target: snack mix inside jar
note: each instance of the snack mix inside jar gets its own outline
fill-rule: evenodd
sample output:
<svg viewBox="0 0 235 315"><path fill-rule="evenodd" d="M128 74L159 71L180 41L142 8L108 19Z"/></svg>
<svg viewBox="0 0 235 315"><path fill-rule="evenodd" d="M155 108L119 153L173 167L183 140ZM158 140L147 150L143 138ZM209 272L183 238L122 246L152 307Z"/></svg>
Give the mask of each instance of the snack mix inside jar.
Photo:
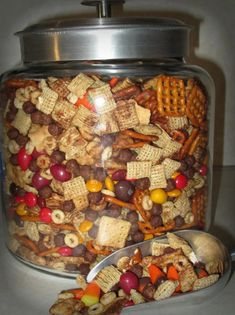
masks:
<svg viewBox="0 0 235 315"><path fill-rule="evenodd" d="M4 75L1 86L1 106L3 110L3 148L5 177L4 186L4 213L6 218L8 248L21 260L40 269L63 274L87 274L92 266L112 252L125 246L152 238L168 231L189 228L207 229L210 223L210 210L213 118L213 84L207 73L199 67L187 65L184 60L188 46L189 28L177 20L149 18L103 18L95 19L54 21L32 26L19 33L24 65Z"/></svg>

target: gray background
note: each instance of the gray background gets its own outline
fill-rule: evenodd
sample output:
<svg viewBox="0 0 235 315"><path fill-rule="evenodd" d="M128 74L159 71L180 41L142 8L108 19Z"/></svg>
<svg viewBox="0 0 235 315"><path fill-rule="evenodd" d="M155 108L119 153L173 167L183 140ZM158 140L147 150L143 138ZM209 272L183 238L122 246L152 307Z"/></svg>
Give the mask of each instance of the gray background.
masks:
<svg viewBox="0 0 235 315"><path fill-rule="evenodd" d="M235 0L127 0L123 10L118 5L114 11L114 14L148 16L146 15L161 16L169 16L181 19L187 23L193 25L191 55L188 61L202 66L211 74L215 82L216 90L215 151L215 165L235 165L235 147L234 143L235 133L235 127L232 125L235 117L235 84L234 80L235 76L235 37L234 33L235 23ZM20 53L18 39L13 34L17 31L44 18L48 18L56 16L83 15L94 16L94 9L89 7L81 7L78 0L0 0L0 73L9 69L20 62Z"/></svg>

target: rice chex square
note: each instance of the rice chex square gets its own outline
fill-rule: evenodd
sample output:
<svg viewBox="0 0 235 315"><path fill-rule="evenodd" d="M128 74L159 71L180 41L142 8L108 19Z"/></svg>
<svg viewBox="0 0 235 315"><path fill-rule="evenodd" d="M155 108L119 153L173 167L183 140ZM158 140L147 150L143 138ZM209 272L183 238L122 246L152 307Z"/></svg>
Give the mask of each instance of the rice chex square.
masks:
<svg viewBox="0 0 235 315"><path fill-rule="evenodd" d="M175 153L179 152L182 146L182 144L176 141L172 140L167 143L167 144L163 149L163 157L170 157L174 155Z"/></svg>
<svg viewBox="0 0 235 315"><path fill-rule="evenodd" d="M84 180L83 177L79 176L80 177L76 177L68 181L62 183L63 188L64 190L64 194L65 200L70 200L80 196L87 195L88 193L88 191Z"/></svg>
<svg viewBox="0 0 235 315"><path fill-rule="evenodd" d="M98 121L98 115L91 111L82 105L78 107L76 114L73 119L72 124L79 128L83 128L85 127L89 129L91 132L94 128Z"/></svg>
<svg viewBox="0 0 235 315"><path fill-rule="evenodd" d="M167 180L169 177L170 179L172 175L180 168L181 164L181 163L172 159L168 158L166 158L162 163L163 167L164 165L165 171L165 173Z"/></svg>
<svg viewBox="0 0 235 315"><path fill-rule="evenodd" d="M53 110L52 114L52 118L60 124L63 128L68 129L70 126L72 118L75 116L76 112L76 109L67 101L63 101L61 100L57 102Z"/></svg>
<svg viewBox="0 0 235 315"><path fill-rule="evenodd" d="M55 106L56 102L58 98L58 94L54 91L51 89L47 87L43 87L41 97L40 95L39 100L36 105L36 108L46 114L51 114Z"/></svg>
<svg viewBox="0 0 235 315"><path fill-rule="evenodd" d="M77 95L78 98L82 98L85 94L87 90L94 82L94 80L86 75L82 73L80 73L69 83L67 87L69 91L76 95Z"/></svg>
<svg viewBox="0 0 235 315"><path fill-rule="evenodd" d="M160 160L162 153L162 149L149 145L150 144L145 144L139 151L137 158L137 160L146 161L152 161L153 163L153 164L158 162Z"/></svg>
<svg viewBox="0 0 235 315"><path fill-rule="evenodd" d="M137 114L135 106L136 102L134 100L130 100L128 101L122 101L119 103L117 103L117 107L115 110L115 117L119 127L121 131L124 130L128 129L133 128L140 124Z"/></svg>
<svg viewBox="0 0 235 315"><path fill-rule="evenodd" d="M137 179L141 178L148 177L150 178L152 163L151 161L140 161L136 162L134 161L132 162L127 162L127 173L126 178L129 179Z"/></svg>
<svg viewBox="0 0 235 315"><path fill-rule="evenodd" d="M162 165L156 165L151 168L150 183L150 189L161 188L165 188L167 187L167 183L164 170L164 166Z"/></svg>
<svg viewBox="0 0 235 315"><path fill-rule="evenodd" d="M98 88L92 89L89 90L88 94L92 101L92 103L93 103L97 113L101 115L113 110L114 109L116 108L116 103L111 92L110 87L108 84L105 84Z"/></svg>

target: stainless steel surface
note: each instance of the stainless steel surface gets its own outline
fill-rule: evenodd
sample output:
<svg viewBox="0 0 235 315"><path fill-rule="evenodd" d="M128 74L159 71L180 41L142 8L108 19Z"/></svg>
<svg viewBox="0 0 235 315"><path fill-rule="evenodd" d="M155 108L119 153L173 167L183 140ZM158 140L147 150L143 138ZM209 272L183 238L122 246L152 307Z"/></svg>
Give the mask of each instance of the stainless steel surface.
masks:
<svg viewBox="0 0 235 315"><path fill-rule="evenodd" d="M85 0L81 2L81 4L91 6L96 6L97 10L97 14L99 18L110 17L111 17L111 6L114 4L120 3L124 3L126 1L122 0Z"/></svg>
<svg viewBox="0 0 235 315"><path fill-rule="evenodd" d="M97 19L92 19L68 20L54 20L44 23L31 26L21 32L17 33L20 37L22 60L27 63L34 62L70 61L75 60L86 60L141 59L175 58L186 56L188 52L189 44L189 27L177 20L160 18L103 18Z"/></svg>
<svg viewBox="0 0 235 315"><path fill-rule="evenodd" d="M226 248L222 243L222 242L210 234L205 232L194 230L181 230L174 233L189 242L195 253L199 261L206 263L215 259L219 259L224 261L225 273L230 271L231 264L230 257ZM119 250L107 257L98 264L91 270L87 276L87 281L90 282L93 280L100 270L107 266L112 264L116 265L119 259L124 256L129 256L133 255L136 248L139 248L141 251L143 256L151 255L151 246L154 241L158 241L163 243L167 243L167 238L165 235L137 244L135 244Z"/></svg>

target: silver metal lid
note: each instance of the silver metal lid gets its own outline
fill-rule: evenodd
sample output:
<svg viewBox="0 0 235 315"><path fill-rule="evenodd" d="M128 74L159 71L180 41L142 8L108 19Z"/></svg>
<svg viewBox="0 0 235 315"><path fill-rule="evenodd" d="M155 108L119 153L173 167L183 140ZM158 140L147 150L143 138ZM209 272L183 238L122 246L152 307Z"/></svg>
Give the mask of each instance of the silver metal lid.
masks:
<svg viewBox="0 0 235 315"><path fill-rule="evenodd" d="M189 46L189 27L181 22L177 20L161 18L92 18L94 19L64 20L52 20L31 26L18 33L20 39L23 62L27 63L38 62L69 61L77 60L81 61L90 60L112 60L116 59L123 60L137 60L167 58L179 58L187 55Z"/></svg>

